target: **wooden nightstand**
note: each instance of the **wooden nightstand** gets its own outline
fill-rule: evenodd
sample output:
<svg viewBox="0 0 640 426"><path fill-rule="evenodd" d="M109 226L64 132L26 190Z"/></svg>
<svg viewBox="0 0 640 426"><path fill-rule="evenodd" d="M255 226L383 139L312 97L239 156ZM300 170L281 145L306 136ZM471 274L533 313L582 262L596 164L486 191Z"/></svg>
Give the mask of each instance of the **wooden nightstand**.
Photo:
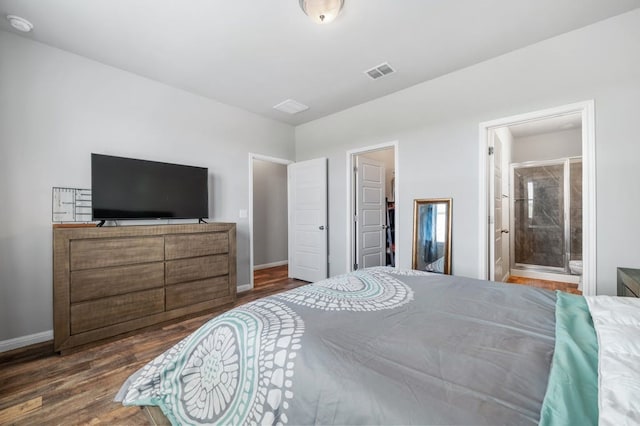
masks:
<svg viewBox="0 0 640 426"><path fill-rule="evenodd" d="M640 269L624 268L619 267L617 270L617 296L636 297L636 298L640 297Z"/></svg>

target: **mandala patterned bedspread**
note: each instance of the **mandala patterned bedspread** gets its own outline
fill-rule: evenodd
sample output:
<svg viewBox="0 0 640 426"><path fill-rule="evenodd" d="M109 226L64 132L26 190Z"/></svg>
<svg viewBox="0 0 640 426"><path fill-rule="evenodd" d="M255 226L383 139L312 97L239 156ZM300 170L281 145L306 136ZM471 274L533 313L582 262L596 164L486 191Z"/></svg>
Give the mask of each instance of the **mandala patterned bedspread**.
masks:
<svg viewBox="0 0 640 426"><path fill-rule="evenodd" d="M243 305L218 316L130 377L115 398L127 405L158 405L173 424L469 424L538 424L554 353L556 326L556 294L548 291L429 273L382 268L371 268L318 282Z"/></svg>

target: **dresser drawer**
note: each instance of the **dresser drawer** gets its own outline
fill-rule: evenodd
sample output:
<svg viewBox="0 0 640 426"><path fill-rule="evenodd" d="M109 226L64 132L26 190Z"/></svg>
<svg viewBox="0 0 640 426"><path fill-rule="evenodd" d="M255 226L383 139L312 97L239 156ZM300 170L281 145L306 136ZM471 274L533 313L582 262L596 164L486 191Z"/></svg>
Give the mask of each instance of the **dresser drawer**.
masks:
<svg viewBox="0 0 640 426"><path fill-rule="evenodd" d="M164 260L164 238L160 236L158 237L120 238L71 240L70 245L70 270L80 270L96 268L162 261Z"/></svg>
<svg viewBox="0 0 640 426"><path fill-rule="evenodd" d="M202 257L174 260L166 262L166 284L174 284L182 282L198 280L221 275L226 275L228 272L228 255L224 254L222 255L206 256Z"/></svg>
<svg viewBox="0 0 640 426"><path fill-rule="evenodd" d="M83 302L71 305L70 312L71 335L91 330L100 328L157 313L163 312L164 308L164 289L160 288L104 298L102 299Z"/></svg>
<svg viewBox="0 0 640 426"><path fill-rule="evenodd" d="M213 278L168 286L166 288L166 309L170 310L208 300L229 295L229 285L228 276L221 276Z"/></svg>
<svg viewBox="0 0 640 426"><path fill-rule="evenodd" d="M165 236L165 256L166 260L176 259L209 255L227 253L229 245L228 232L216 232L214 233L184 234L170 235Z"/></svg>
<svg viewBox="0 0 640 426"><path fill-rule="evenodd" d="M138 291L153 288L162 287L164 283L164 263L159 262L147 264L73 271L70 275L70 299L72 303Z"/></svg>

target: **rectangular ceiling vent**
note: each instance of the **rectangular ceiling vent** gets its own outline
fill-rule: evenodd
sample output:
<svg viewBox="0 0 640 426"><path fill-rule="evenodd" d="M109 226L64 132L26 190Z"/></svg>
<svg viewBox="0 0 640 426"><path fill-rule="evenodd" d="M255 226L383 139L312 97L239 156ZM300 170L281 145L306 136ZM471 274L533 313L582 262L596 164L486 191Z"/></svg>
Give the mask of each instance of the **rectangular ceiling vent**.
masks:
<svg viewBox="0 0 640 426"><path fill-rule="evenodd" d="M309 107L297 101L290 99L284 101L272 107L275 109L292 115L309 109Z"/></svg>
<svg viewBox="0 0 640 426"><path fill-rule="evenodd" d="M380 78L391 74L396 72L388 63L384 63L377 66L365 71L365 72L371 79L376 80Z"/></svg>

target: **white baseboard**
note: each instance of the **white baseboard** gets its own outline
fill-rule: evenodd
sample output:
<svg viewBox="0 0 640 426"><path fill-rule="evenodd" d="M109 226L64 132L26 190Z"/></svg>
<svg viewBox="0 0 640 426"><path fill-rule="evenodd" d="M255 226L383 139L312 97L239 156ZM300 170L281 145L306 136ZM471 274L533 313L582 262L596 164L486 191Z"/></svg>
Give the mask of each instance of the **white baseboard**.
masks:
<svg viewBox="0 0 640 426"><path fill-rule="evenodd" d="M252 288L251 283L237 286L237 291L238 293L248 291L250 291Z"/></svg>
<svg viewBox="0 0 640 426"><path fill-rule="evenodd" d="M258 265L254 265L254 271L268 268L286 265L288 264L288 259L283 261L272 262L270 263Z"/></svg>
<svg viewBox="0 0 640 426"><path fill-rule="evenodd" d="M577 284L579 283L580 276L576 275L559 274L553 273L535 271L531 271L519 269L511 269L510 274L513 276L546 280L562 282Z"/></svg>
<svg viewBox="0 0 640 426"><path fill-rule="evenodd" d="M34 344L48 341L53 339L53 330L50 330L38 333L2 341L0 341L0 353L5 352Z"/></svg>

